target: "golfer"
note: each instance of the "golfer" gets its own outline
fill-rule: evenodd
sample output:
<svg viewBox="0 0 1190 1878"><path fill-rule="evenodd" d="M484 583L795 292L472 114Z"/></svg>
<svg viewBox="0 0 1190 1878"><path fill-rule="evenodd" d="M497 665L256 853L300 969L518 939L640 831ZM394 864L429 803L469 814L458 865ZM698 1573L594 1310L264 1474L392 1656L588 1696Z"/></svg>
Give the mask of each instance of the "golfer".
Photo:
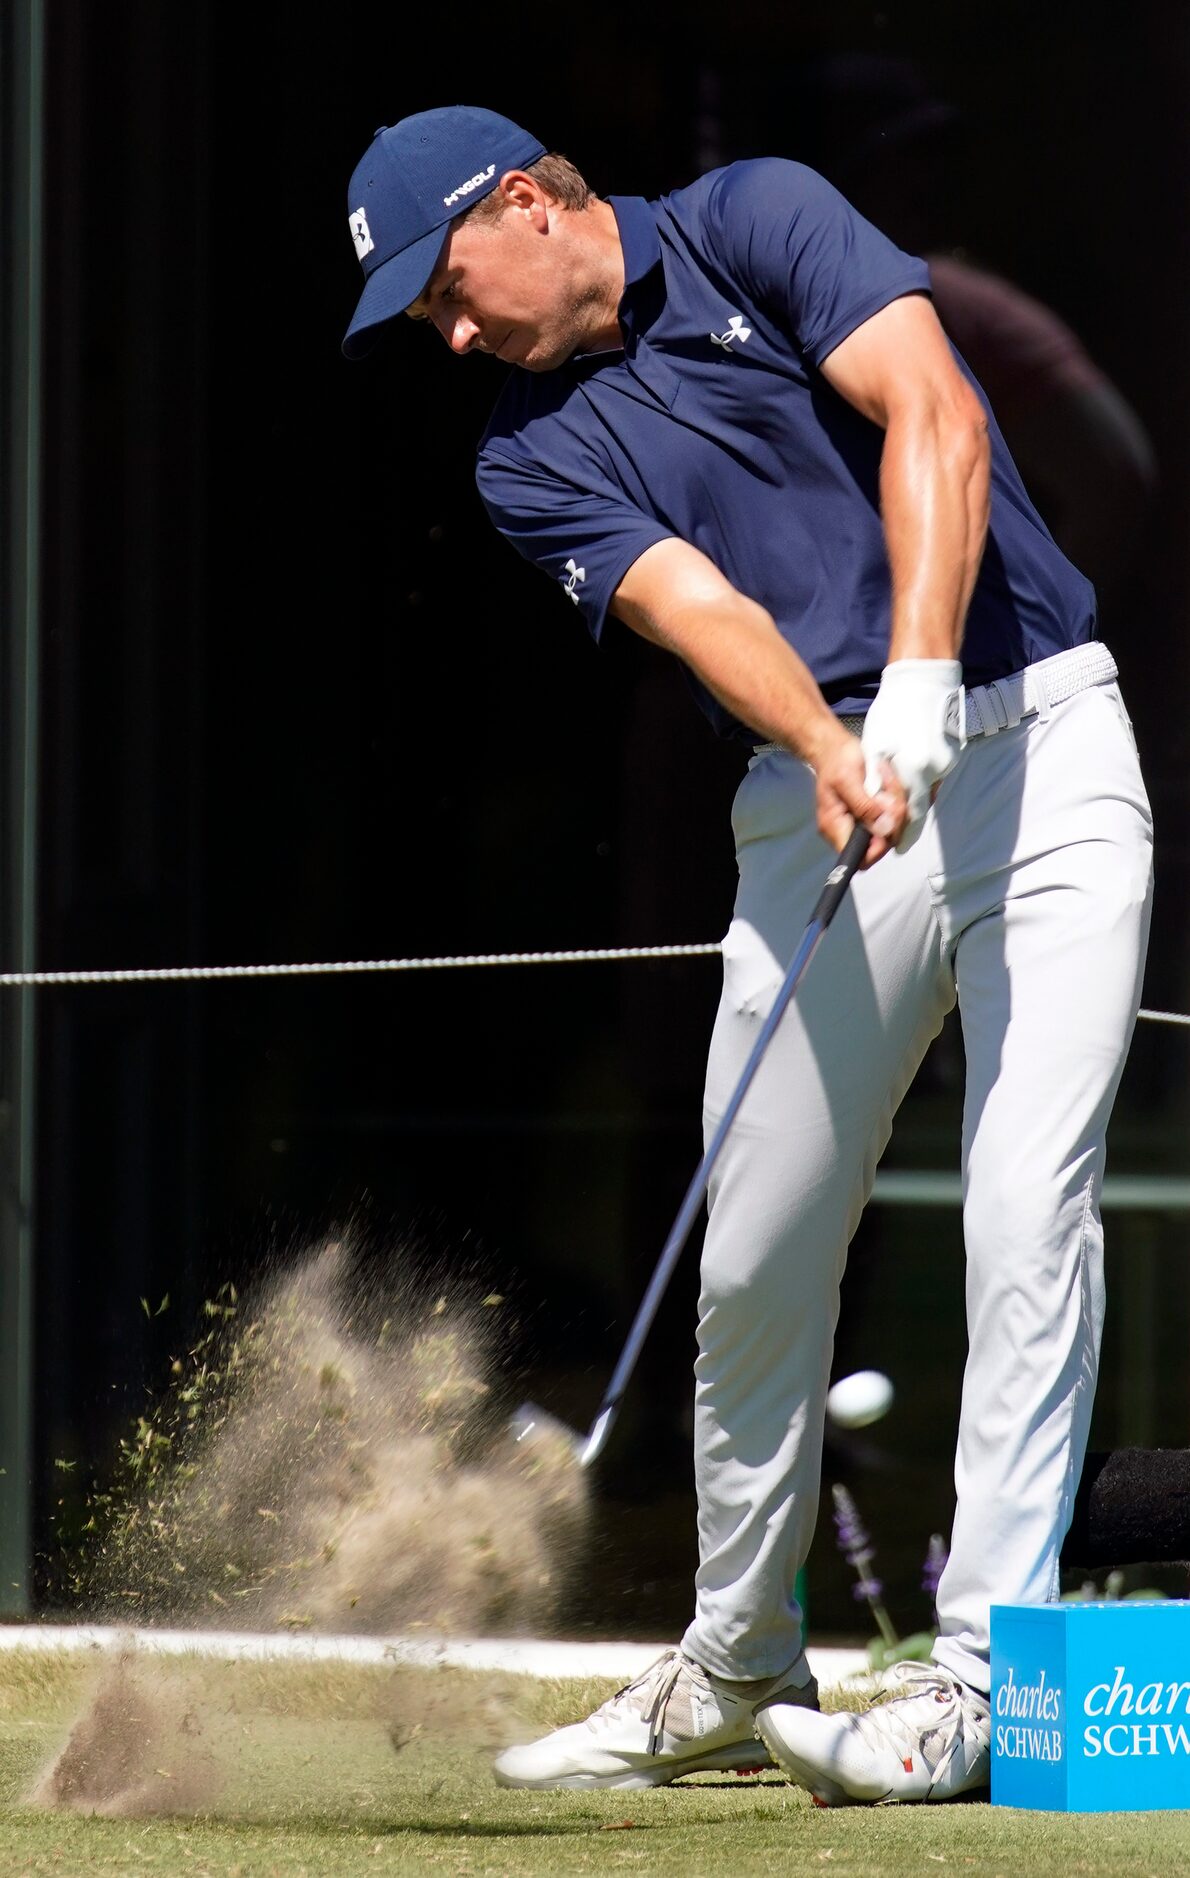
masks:
<svg viewBox="0 0 1190 1878"><path fill-rule="evenodd" d="M1057 548L1020 481L981 390L938 326L924 262L899 250L815 172L783 158L735 162L657 200L595 196L572 165L501 115L446 106L379 131L351 179L348 212L366 283L343 347L353 357L407 312L461 354L488 353L509 368L478 452L478 489L497 529L556 585L596 638L630 629L674 653L716 730L753 748L732 812L740 877L705 1084L705 1129L721 1116L836 851L859 821L870 833L865 865L768 1052L720 1158L709 1195L699 1314L694 1429L700 1553L690 1625L678 1646L588 1719L499 1756L496 1778L520 1788L651 1786L696 1770L752 1766L766 1754L824 1803L945 1800L989 1781L989 1605L1053 1601L1094 1399L1104 1304L1100 1195L1106 1129L1139 1002L1151 891L1151 817L1111 653L1095 637L1095 592ZM957 1504L932 1663L897 1665L867 1714L819 1714L793 1589L817 1516L824 1409L844 1261L901 1099L956 998L967 1060L962 1150L969 1342L956 1453Z"/></svg>

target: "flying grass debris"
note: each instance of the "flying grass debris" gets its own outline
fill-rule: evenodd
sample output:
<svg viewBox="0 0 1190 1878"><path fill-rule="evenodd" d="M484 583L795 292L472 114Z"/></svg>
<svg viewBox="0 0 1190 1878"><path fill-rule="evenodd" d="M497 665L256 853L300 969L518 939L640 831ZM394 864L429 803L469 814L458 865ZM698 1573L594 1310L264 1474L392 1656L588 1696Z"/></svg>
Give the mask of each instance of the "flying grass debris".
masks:
<svg viewBox="0 0 1190 1878"><path fill-rule="evenodd" d="M171 1366L170 1388L140 1417L121 1446L118 1480L94 1499L71 1589L90 1610L140 1623L162 1622L385 1633L417 1625L445 1633L479 1634L548 1628L583 1533L587 1505L583 1476L564 1436L518 1446L509 1440L490 1347L501 1301L492 1293L479 1304L440 1290L429 1303L358 1293L347 1249L332 1242L254 1299L227 1284L204 1306L205 1332Z"/></svg>

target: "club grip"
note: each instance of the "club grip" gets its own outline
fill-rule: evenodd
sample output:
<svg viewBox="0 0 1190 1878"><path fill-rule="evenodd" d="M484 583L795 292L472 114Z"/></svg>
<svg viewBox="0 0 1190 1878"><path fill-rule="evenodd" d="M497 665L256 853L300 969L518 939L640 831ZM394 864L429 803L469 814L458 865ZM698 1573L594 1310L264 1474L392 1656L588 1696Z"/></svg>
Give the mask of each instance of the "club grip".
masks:
<svg viewBox="0 0 1190 1878"><path fill-rule="evenodd" d="M854 874L864 859L870 838L869 832L863 824L857 823L840 854L836 865L828 876L811 916L812 921L817 921L823 930L829 924L845 893Z"/></svg>

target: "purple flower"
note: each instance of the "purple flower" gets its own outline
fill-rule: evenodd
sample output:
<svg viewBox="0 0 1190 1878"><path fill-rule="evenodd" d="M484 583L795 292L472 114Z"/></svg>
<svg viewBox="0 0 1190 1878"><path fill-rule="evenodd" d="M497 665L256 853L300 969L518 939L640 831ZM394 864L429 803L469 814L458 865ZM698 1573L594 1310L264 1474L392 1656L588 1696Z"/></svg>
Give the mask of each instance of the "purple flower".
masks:
<svg viewBox="0 0 1190 1878"><path fill-rule="evenodd" d="M932 1600L936 1599L937 1591L940 1578L948 1559L948 1549L942 1535L934 1532L929 1539L927 1555L923 1564L922 1577L922 1588Z"/></svg>
<svg viewBox="0 0 1190 1878"><path fill-rule="evenodd" d="M874 1555L871 1541L862 1523L853 1498L845 1487L835 1484L832 1488L833 1514L839 1546L849 1564L858 1575L853 1594L857 1600L867 1602L885 1643L894 1646L898 1641L895 1629L883 1603L883 1586L872 1570Z"/></svg>
<svg viewBox="0 0 1190 1878"><path fill-rule="evenodd" d="M871 1541L862 1523L853 1498L845 1487L837 1484L832 1487L834 1506L834 1521L840 1548L849 1563L859 1571L872 1554Z"/></svg>

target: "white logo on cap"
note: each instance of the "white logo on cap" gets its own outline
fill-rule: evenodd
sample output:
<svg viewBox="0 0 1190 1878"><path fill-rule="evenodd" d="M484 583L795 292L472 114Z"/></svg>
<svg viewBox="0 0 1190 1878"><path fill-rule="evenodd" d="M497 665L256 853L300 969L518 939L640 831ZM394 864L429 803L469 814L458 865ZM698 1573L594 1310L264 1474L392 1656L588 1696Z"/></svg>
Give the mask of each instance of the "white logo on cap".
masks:
<svg viewBox="0 0 1190 1878"><path fill-rule="evenodd" d="M364 208L360 208L349 215L349 226L358 257L362 261L365 256L373 250L375 244L371 235Z"/></svg>
<svg viewBox="0 0 1190 1878"><path fill-rule="evenodd" d="M494 162L484 171L476 174L456 187L452 192L443 198L444 206L450 207L459 199L470 194L482 184L490 180L496 171Z"/></svg>

